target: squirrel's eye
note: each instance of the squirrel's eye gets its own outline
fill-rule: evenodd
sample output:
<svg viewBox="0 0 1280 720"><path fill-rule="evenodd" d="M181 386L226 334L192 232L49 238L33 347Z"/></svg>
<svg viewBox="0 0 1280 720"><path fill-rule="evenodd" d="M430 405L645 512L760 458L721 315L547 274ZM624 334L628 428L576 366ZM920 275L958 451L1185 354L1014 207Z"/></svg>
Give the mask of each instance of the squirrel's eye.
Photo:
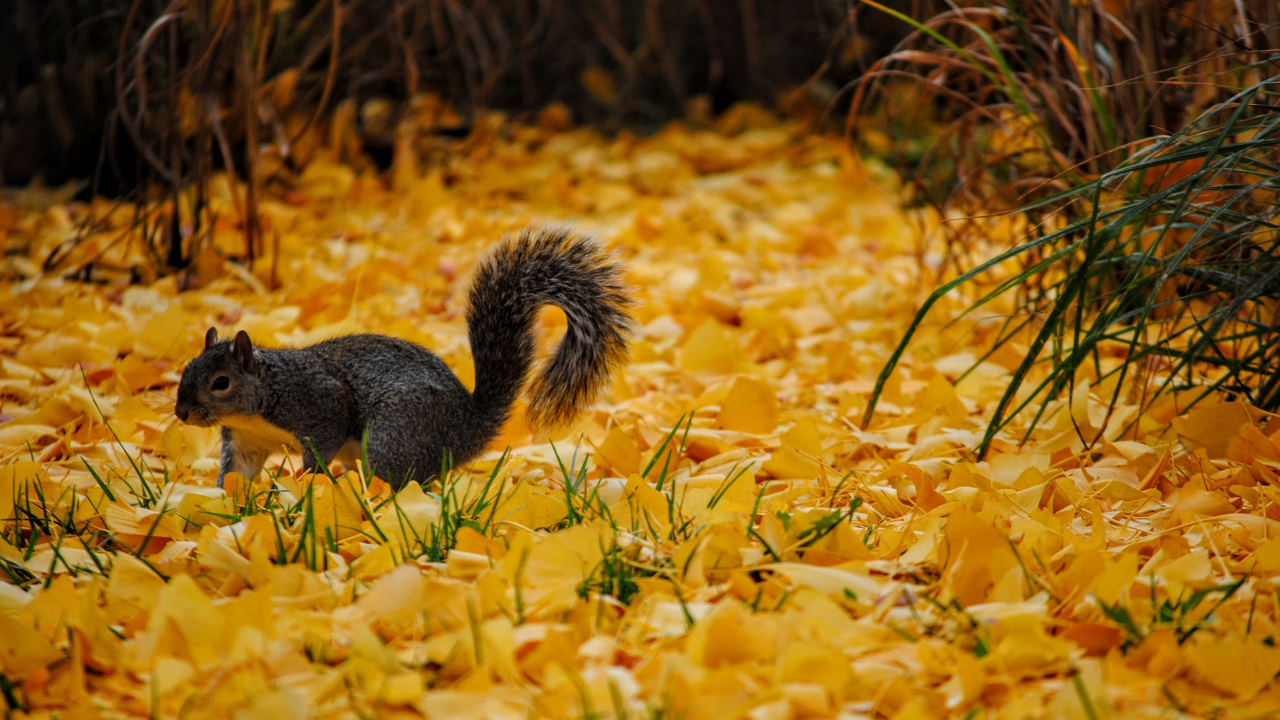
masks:
<svg viewBox="0 0 1280 720"><path fill-rule="evenodd" d="M225 390L229 388L230 384L230 380L226 375L215 377L210 388L215 391Z"/></svg>

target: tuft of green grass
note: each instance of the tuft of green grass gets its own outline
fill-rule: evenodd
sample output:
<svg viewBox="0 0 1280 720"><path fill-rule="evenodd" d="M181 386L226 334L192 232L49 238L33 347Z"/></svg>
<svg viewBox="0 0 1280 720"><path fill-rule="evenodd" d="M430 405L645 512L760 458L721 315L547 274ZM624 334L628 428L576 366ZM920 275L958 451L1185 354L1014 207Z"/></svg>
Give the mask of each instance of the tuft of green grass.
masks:
<svg viewBox="0 0 1280 720"><path fill-rule="evenodd" d="M841 523L850 520L864 501L860 498L854 497L843 511L835 511L828 513L798 535L799 547L806 548L814 545L836 529Z"/></svg>
<svg viewBox="0 0 1280 720"><path fill-rule="evenodd" d="M1209 623L1217 609L1227 602L1248 580L1247 575L1234 582L1197 590L1190 593L1183 592L1176 598L1164 598L1157 601L1156 580L1151 579L1150 617L1145 627L1121 603L1109 604L1100 602L1099 606L1106 617L1126 632L1121 650L1127 650L1138 645L1157 628L1171 628L1179 645L1185 643ZM1217 600L1207 611L1197 614L1196 610L1214 594L1219 594Z"/></svg>
<svg viewBox="0 0 1280 720"><path fill-rule="evenodd" d="M424 558L432 562L444 561L448 553L456 544L459 531L467 527L489 537L496 528L495 517L503 495L503 484L498 478L509 459L510 447L502 453L478 494L468 498L462 488L462 478L452 477L451 468L446 466L440 476L438 493L428 492L440 503L440 516L436 524L428 526L423 533L413 527L397 498L393 496L376 507L369 507L365 500L360 502L378 537L369 539L373 542L391 542L371 518L389 502L403 535L408 541L408 546L400 548L405 559Z"/></svg>

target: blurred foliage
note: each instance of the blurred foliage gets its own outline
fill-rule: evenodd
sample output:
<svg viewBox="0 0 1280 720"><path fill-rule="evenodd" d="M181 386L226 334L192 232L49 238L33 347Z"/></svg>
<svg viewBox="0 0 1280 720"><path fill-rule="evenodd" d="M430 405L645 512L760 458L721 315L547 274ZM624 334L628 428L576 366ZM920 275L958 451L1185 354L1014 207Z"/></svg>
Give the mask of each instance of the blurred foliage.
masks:
<svg viewBox="0 0 1280 720"><path fill-rule="evenodd" d="M862 13L856 33L846 3L836 0L791 5L753 0L699 0L687 3L626 0L583 2L400 0L202 0L163 2L96 0L18 0L7 5L0 27L0 65L9 69L0 80L0 145L5 183L94 177L97 190L117 195L150 180L200 179L208 173L202 162L251 164L245 149L273 143L286 153L297 128L282 127L283 118L293 106L324 114L340 100L381 101L360 123L371 152L388 162L393 142L386 122L425 93L455 105L468 120L483 110L530 111L552 102L566 103L579 119L609 127L656 126L685 112L694 97L720 111L739 100L770 100L822 74L830 79L806 85L817 101L826 102L836 84L848 81L872 54L887 52L903 29L882 13ZM913 0L899 0L895 5L908 11Z"/></svg>

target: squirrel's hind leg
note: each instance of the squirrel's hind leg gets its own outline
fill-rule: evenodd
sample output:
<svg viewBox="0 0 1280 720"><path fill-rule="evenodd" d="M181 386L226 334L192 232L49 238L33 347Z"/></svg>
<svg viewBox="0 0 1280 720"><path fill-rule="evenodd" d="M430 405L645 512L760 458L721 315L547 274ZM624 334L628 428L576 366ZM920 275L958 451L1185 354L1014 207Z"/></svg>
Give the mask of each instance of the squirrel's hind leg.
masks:
<svg viewBox="0 0 1280 720"><path fill-rule="evenodd" d="M299 443L302 448L302 461L304 472L311 473L324 473L339 454L345 450L348 443L339 439L324 439L318 442L309 437L299 437ZM355 469L353 464L347 469Z"/></svg>
<svg viewBox="0 0 1280 720"><path fill-rule="evenodd" d="M373 422L369 427L368 457L372 475L382 478L398 491L409 482L424 482L440 474L446 441L443 435L415 422L416 427L409 427L391 420L396 415L391 415L387 419Z"/></svg>
<svg viewBox="0 0 1280 720"><path fill-rule="evenodd" d="M410 481L421 482L437 474L439 469L433 470L425 465L422 458L412 457L411 449L415 446L411 444L402 444L395 438L398 434L379 433L371 426L368 447L368 459L370 467L364 469L369 477L376 476L388 482L397 491Z"/></svg>
<svg viewBox="0 0 1280 720"><path fill-rule="evenodd" d="M404 377L394 392L378 398L378 412L368 414L368 457L373 473L398 490L410 482L427 482L449 468L458 467L472 459L493 434L492 428L476 422L470 396L460 383L444 386L428 373L426 378Z"/></svg>

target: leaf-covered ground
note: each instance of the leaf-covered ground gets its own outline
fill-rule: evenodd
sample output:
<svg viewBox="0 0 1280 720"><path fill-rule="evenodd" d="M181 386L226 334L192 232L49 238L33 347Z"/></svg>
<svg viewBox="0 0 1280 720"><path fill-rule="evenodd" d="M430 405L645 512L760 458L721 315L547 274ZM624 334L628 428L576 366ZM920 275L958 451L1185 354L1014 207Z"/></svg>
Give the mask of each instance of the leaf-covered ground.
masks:
<svg viewBox="0 0 1280 720"><path fill-rule="evenodd" d="M221 259L244 252L237 211L244 197L224 179L213 185L211 239L188 271L146 283L154 259L133 206L71 204L47 190L12 192L0 206L0 235L7 250L0 304L0 691L14 717L349 718L969 718L1274 717L1278 710L1277 580L1280 570L1280 424L1240 403L1212 402L1182 418L1173 399L1142 415L1122 403L1111 413L1086 376L1019 448L1034 406L1001 434L984 462L970 455L1019 358L1007 349L984 358L1000 318L947 324L963 306L939 307L889 384L872 423L860 425L876 377L928 287L946 274L934 217L902 209L885 175L847 152L844 144L740 107L706 130L675 124L646 139L566 130L554 109L537 126L483 124L470 140L432 145L424 163L402 162L384 176L342 164L342 148L306 147L304 171L274 176L261 204L265 253L250 269ZM297 346L356 330L389 333L427 345L471 384L463 308L472 263L501 234L548 221L595 233L626 257L641 331L608 400L552 440L533 436L517 417L486 457L434 484L399 491L357 473L298 477L297 458L278 457L272 475L215 489L217 434L173 419L175 382L209 326L246 330L263 346ZM553 311L542 322L549 344L565 321ZM1008 242L1014 228L992 222L992 247ZM163 231L163 203L146 226Z"/></svg>

